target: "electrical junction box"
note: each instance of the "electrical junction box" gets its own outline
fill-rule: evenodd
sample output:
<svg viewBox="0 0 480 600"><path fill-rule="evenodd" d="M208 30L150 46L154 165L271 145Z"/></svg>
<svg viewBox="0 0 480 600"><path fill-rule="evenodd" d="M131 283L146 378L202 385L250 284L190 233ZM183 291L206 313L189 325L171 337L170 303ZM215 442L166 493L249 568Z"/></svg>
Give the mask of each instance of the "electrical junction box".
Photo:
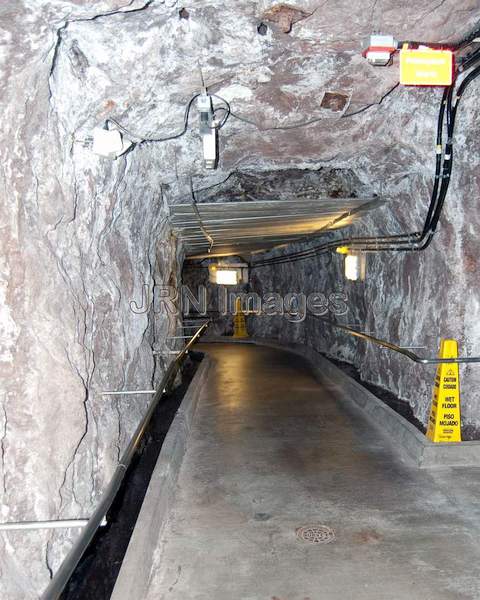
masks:
<svg viewBox="0 0 480 600"><path fill-rule="evenodd" d="M388 35L372 34L364 43L363 55L367 60L368 62L374 66L388 66L391 62L393 54L397 49L398 43L392 35Z"/></svg>
<svg viewBox="0 0 480 600"><path fill-rule="evenodd" d="M110 130L99 127L93 129L93 138L92 151L96 154L105 157L114 159L116 158L128 150L132 144L132 142L123 137L120 131L113 129Z"/></svg>
<svg viewBox="0 0 480 600"><path fill-rule="evenodd" d="M453 52L449 50L435 50L427 48L423 49L402 49L400 52L400 82L402 85L423 86L448 86L452 84L454 68Z"/></svg>

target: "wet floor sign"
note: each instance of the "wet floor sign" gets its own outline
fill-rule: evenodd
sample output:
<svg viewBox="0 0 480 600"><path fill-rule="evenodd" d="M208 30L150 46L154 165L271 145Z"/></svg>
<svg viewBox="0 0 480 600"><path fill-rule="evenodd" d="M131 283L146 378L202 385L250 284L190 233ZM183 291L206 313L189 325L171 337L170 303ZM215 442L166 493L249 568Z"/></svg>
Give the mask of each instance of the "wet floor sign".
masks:
<svg viewBox="0 0 480 600"><path fill-rule="evenodd" d="M461 442L460 401L459 378L459 364L447 363L438 364L436 375L431 408L426 435L432 442ZM458 346L456 340L442 339L440 349L439 358L458 358Z"/></svg>
<svg viewBox="0 0 480 600"><path fill-rule="evenodd" d="M234 323L234 329L233 338L244 338L248 337L246 326L246 319L241 307L241 299L236 297L235 308L235 314L233 319Z"/></svg>

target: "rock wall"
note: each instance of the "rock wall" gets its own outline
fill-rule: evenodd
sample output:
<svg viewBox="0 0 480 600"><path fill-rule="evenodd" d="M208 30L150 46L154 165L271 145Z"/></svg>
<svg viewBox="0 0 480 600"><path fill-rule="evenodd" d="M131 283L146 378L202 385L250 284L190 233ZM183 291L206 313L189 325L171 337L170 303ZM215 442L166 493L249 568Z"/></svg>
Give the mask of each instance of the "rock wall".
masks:
<svg viewBox="0 0 480 600"><path fill-rule="evenodd" d="M104 397L102 390L152 389L171 357L159 355L155 365L152 348L162 349L165 337L175 326L162 314L132 312L130 301L141 301L143 284L175 283L181 258L167 223L167 208L159 187L157 160L148 149L110 161L93 155L71 137L78 124L75 103L82 101L82 88L72 89L72 72L83 65L81 54L68 54L57 35L65 18L89 19L100 12L115 11L122 3L109 1L86 5L61 3L11 9L4 20L11 43L2 63L1 206L1 364L0 422L1 442L0 489L2 522L85 518L91 514L148 402L148 396ZM72 530L0 532L0 594L3 600L37 598L80 531ZM132 2L131 8L145 4Z"/></svg>
<svg viewBox="0 0 480 600"><path fill-rule="evenodd" d="M478 171L480 160L480 143L474 127L480 115L476 101L478 82L470 86L460 106L455 135L455 159L453 176L440 226L430 247L422 253L377 253L367 255L367 279L363 282L349 282L344 278L342 256L331 253L303 261L253 269L251 280L252 289L261 294L271 291L304 293L341 291L347 294L349 312L338 321L399 345L419 347L413 351L424 356L436 356L442 336L458 339L460 355L480 356L478 319L480 297L476 284L480 244L474 233L476 218L474 198L480 194ZM377 121L383 116L383 124L375 133L381 148L384 136L393 139L392 153L386 161L371 148L365 150L360 160L362 167L357 173L374 184L381 178L383 184L377 188L378 193L389 198L387 206L367 215L352 227L342 231L341 237L396 233L421 229L433 181L434 164L435 115L439 104L438 94L430 91L431 99L415 90L393 100L387 108L377 110ZM333 357L355 364L364 379L390 390L411 404L418 419L426 423L430 407L435 368L416 364L397 354L357 340L311 317L299 324L290 324L283 318L261 318L254 321L253 330L257 335L275 335L285 341L302 341ZM463 439L480 439L480 368L474 364L461 367ZM395 160L402 155L403 174L399 164L397 173ZM297 247L304 248L321 243L322 239ZM281 255L283 251L274 251L270 256ZM409 103L411 115L405 115ZM373 142L368 132L365 140Z"/></svg>
<svg viewBox="0 0 480 600"><path fill-rule="evenodd" d="M278 173L275 190L298 191L290 169L315 172L324 167L354 172L362 184L387 200L384 208L355 225L361 232L394 232L417 226L425 209L433 165L433 136L439 93L433 90L398 89L396 69L372 69L360 55L361 40L379 27L404 39L450 40L471 29L479 18L476 0L447 0L432 8L430 0L401 5L391 0L365 7L364 2L311 0L286 6L280 2L240 0L234 2L194 0L184 7L174 0L20 0L0 7L3 43L0 58L1 94L0 316L0 458L1 519L5 521L88 517L147 401L144 397L114 400L99 395L104 389L149 388L160 376L169 357L153 362L152 347L161 348L176 324L163 313L132 311L131 300L141 301L143 285L177 284L182 255L168 229L166 202L185 202L192 177L195 189L214 189L237 171L253 175L257 198L262 192L262 173ZM478 352L477 247L473 198L478 197L478 144L472 124L479 115L471 89L458 123L458 162L441 232L425 256L372 257L367 282L347 288L357 322L385 337L435 348L441 334L460 338L463 352ZM135 138L161 139L182 130L186 102L201 88L200 66L209 89L231 102L232 116L220 133L220 162L217 172L205 173L194 114L187 134L165 142L140 143L114 162L93 155L88 145L93 128L115 117ZM36 598L79 531L0 533L1 598ZM290 329L271 324L266 331L330 341L328 350L358 363L365 377L396 390L416 405L416 413L425 419L431 377L371 347L362 355L350 342L311 327ZM341 285L338 256L328 266L325 259L256 274L258 286L330 288ZM472 431L478 426L478 369L464 369L464 421Z"/></svg>

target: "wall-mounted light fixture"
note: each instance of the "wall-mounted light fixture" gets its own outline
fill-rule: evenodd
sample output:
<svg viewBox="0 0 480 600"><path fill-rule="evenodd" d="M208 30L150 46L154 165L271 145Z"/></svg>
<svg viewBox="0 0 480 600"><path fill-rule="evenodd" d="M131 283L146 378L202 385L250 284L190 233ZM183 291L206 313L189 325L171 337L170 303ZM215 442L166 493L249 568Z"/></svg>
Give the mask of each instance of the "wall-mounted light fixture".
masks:
<svg viewBox="0 0 480 600"><path fill-rule="evenodd" d="M215 282L219 285L237 285L239 281L239 274L238 270L234 269L217 269L215 275Z"/></svg>
<svg viewBox="0 0 480 600"><path fill-rule="evenodd" d="M366 253L352 251L346 246L336 248L337 253L345 255L344 264L344 271L346 279L353 281L364 280L366 275Z"/></svg>
<svg viewBox="0 0 480 600"><path fill-rule="evenodd" d="M212 99L212 97L205 91L199 95L197 102L200 118L200 123L199 130L202 140L203 147L204 165L206 169L215 169L217 164L218 155L217 140L217 130L215 126Z"/></svg>
<svg viewBox="0 0 480 600"><path fill-rule="evenodd" d="M248 265L245 263L218 263L209 265L209 282L221 285L236 285L248 283Z"/></svg>

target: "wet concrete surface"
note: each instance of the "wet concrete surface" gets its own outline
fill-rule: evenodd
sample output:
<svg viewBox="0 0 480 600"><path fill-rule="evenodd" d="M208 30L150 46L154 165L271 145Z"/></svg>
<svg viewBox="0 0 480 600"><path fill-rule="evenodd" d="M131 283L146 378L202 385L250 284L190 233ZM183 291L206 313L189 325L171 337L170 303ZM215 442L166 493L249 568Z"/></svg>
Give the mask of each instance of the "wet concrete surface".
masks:
<svg viewBox="0 0 480 600"><path fill-rule="evenodd" d="M178 482L175 506L153 556L153 566L146 598L180 600L386 600L432 600L475 599L480 597L480 506L480 468L421 470L403 463L388 439L369 423L357 408L336 398L330 388L317 382L304 359L287 352L251 345L225 344L201 344L198 348L209 353L216 362L201 397ZM326 525L335 531L335 540L325 545L298 540L295 530L306 525Z"/></svg>

